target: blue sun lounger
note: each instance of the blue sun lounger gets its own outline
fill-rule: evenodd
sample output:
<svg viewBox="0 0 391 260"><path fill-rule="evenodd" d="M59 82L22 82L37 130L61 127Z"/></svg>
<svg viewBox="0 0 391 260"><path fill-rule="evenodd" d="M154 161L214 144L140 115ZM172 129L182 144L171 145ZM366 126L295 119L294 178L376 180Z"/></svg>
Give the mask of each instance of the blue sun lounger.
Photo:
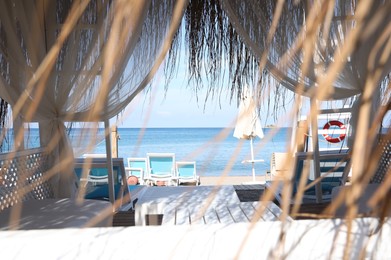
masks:
<svg viewBox="0 0 391 260"><path fill-rule="evenodd" d="M167 185L176 185L177 183L175 168L175 153L147 153L147 169L148 173L146 177L145 177L150 183L154 185L158 185L159 183L163 182Z"/></svg>
<svg viewBox="0 0 391 260"><path fill-rule="evenodd" d="M147 172L147 159L145 158L136 157L132 157L127 159L128 165L125 169L127 173L127 177L132 176L136 176L138 179L139 184L143 185L145 181L145 176Z"/></svg>
<svg viewBox="0 0 391 260"><path fill-rule="evenodd" d="M322 178L320 182L320 196L323 201L330 201L331 197L332 189L338 186L343 185L348 173L350 166L348 150L342 150L338 152L334 151L322 151L319 156L319 168ZM281 181L284 175L287 176L291 176L292 190L292 198L291 203L293 203L293 199L296 195L298 191L300 180L306 168L305 164L313 163L312 154L311 152L297 152L291 160L294 160L293 169L290 169L288 165L283 165L288 162L287 155L288 154L278 153L272 155L271 166L271 180L266 183L267 188L271 187L273 181ZM303 199L307 201L314 201L318 198L315 184L304 191ZM310 172L305 184L310 185L315 179L312 172L312 167L307 165L308 169ZM281 202L282 182L275 192L276 199Z"/></svg>
<svg viewBox="0 0 391 260"><path fill-rule="evenodd" d="M86 199L95 199L108 200L109 196L108 177L107 162L107 158L75 158L75 163L74 170L80 181L80 184L86 187L86 193L84 197ZM129 192L126 186L124 163L122 158L113 158L114 187L115 193L115 199L119 199ZM87 172L86 178L83 178L83 170L86 170Z"/></svg>
<svg viewBox="0 0 391 260"><path fill-rule="evenodd" d="M200 179L196 172L196 163L195 161L192 161L188 162L177 162L176 165L177 177L178 185L180 185L184 183L194 183L197 185L201 184L200 183Z"/></svg>

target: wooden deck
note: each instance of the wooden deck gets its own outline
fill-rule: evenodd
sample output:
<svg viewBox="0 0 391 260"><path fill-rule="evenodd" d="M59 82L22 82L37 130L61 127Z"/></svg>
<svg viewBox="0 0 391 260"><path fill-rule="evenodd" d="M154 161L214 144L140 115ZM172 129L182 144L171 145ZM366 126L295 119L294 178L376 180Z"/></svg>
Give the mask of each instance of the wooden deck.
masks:
<svg viewBox="0 0 391 260"><path fill-rule="evenodd" d="M221 207L228 205L237 205L240 201L232 185L228 185L226 186L192 186L170 187L145 187L135 206L135 225L146 225L147 223L148 215L164 215L164 219L166 220L174 218L174 223L187 223L186 218L192 219L194 224L195 217L201 212L206 214L206 218L210 212L222 209Z"/></svg>
<svg viewBox="0 0 391 260"><path fill-rule="evenodd" d="M239 185L237 186L227 185L225 186L197 186L175 187L145 187L138 198L135 208L134 217L134 221L129 219L129 223L137 225L174 225L215 224L219 223L228 225L234 223L256 221L276 221L281 219L282 213L281 209L272 202L258 202L259 198L263 190L263 185ZM238 192L252 193L256 192L251 201L244 201L239 199ZM117 226L121 221L123 224L126 213L119 213L114 219L113 225Z"/></svg>
<svg viewBox="0 0 391 260"><path fill-rule="evenodd" d="M282 213L281 209L273 203L249 202L242 202L235 204L229 204L213 207L209 207L203 210L202 208L192 208L180 206L178 207L171 207L168 204L163 213L162 220L162 225L177 225L212 224L221 224L230 225L230 224L255 221L276 221L280 220Z"/></svg>
<svg viewBox="0 0 391 260"><path fill-rule="evenodd" d="M234 189L241 203L246 202L252 203L253 202L257 202L262 195L264 191L264 185L233 185ZM317 203L309 203L301 205L301 206L297 215L293 216L290 216L294 219L317 219L323 217L322 213L329 203L315 204ZM135 226L135 211L131 209L126 211L120 211L115 213L113 219L113 226ZM147 216L146 221L149 225L161 225L163 222L163 213L158 215L152 214ZM189 223L191 218L189 217ZM276 203L277 207L279 205Z"/></svg>
<svg viewBox="0 0 391 260"><path fill-rule="evenodd" d="M238 197L241 202L245 202L258 201L263 194L265 188L264 185L254 184L250 185L246 184L242 184L240 185L234 185L234 188Z"/></svg>

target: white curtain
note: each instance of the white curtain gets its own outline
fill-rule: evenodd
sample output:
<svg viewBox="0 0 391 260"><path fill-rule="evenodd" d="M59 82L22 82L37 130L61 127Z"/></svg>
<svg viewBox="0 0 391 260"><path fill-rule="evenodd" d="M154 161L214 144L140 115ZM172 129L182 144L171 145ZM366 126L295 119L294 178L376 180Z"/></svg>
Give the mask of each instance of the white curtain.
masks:
<svg viewBox="0 0 391 260"><path fill-rule="evenodd" d="M222 6L229 18L230 22L246 44L259 59L261 70L266 69L280 84L296 93L310 97L316 100L329 100L342 99L359 95L352 113L352 132L354 143L350 144L353 149L352 163L353 175L353 180L358 180L364 173L365 163L369 161L370 155L368 148L375 140L369 130L380 106L381 84L387 84L385 78L391 71L391 1L365 0L303 1L285 0L272 1L264 0L221 0ZM317 128L316 116L317 108L311 111L312 127Z"/></svg>
<svg viewBox="0 0 391 260"><path fill-rule="evenodd" d="M327 1L297 1L289 0L285 1L251 0L246 1L236 0L221 0L222 6L234 28L257 57L266 56L264 67L285 87L300 94L313 97L317 94L317 98L322 100L347 98L362 93L370 74L379 69L380 74L372 84L377 85L391 70L391 56L384 59L380 58L390 47L390 1L347 1L343 0ZM277 22L275 27L273 23L275 18ZM324 92L320 95L320 86Z"/></svg>
<svg viewBox="0 0 391 260"><path fill-rule="evenodd" d="M0 96L10 104L14 115L20 117L26 122L39 122L41 131L41 143L51 149L53 173L64 172L56 177L57 197L69 197L72 193L72 185L71 162L62 157L69 157L72 152L65 130L64 122L93 121L105 121L120 113L138 93L146 87L163 59L173 35L181 19L186 1L134 0L37 0L33 1L15 0L0 1ZM59 162L67 164L62 166Z"/></svg>

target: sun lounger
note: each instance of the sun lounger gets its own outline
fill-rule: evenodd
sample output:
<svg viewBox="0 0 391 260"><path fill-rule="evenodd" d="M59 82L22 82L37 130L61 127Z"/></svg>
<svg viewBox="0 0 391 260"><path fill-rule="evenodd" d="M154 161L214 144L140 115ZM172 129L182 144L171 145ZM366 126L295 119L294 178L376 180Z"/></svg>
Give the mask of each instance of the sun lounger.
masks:
<svg viewBox="0 0 391 260"><path fill-rule="evenodd" d="M80 182L83 183L84 186L86 186L90 184L94 186L98 185L107 184L108 182L108 178L107 169L103 168L98 168L90 167L89 174L88 172L87 178L84 178L80 177Z"/></svg>
<svg viewBox="0 0 391 260"><path fill-rule="evenodd" d="M175 153L147 153L147 165L148 175L144 178L154 185L176 185L177 183L175 168Z"/></svg>
<svg viewBox="0 0 391 260"><path fill-rule="evenodd" d="M75 171L76 175L80 178L81 185L84 185L86 188L86 193L84 198L89 199L101 199L106 200L109 196L107 161L107 158L75 158ZM124 165L123 158L113 158L114 187L116 200L121 197L128 193L127 185L125 185L126 178ZM88 172L87 178L83 178L83 170L87 170Z"/></svg>
<svg viewBox="0 0 391 260"><path fill-rule="evenodd" d="M344 166L347 166L348 159L348 155L345 151L341 153L327 152L320 153L320 171L322 178L321 182L322 190L323 197L330 199L331 197L331 191L333 187L340 186L343 182L344 174L348 169ZM296 163L294 172L295 174L293 188L294 186L293 192L296 194L299 183L301 177L304 171L305 163L313 163L312 158L312 154L306 152L296 153ZM305 195L309 196L313 195L315 199L315 185L305 191ZM310 166L310 175L307 184L309 184L315 180L311 165Z"/></svg>
<svg viewBox="0 0 391 260"><path fill-rule="evenodd" d="M1 154L0 157L1 170L0 183L0 230L19 229L56 229L61 228L102 227L112 226L112 204L107 201L90 200L78 201L68 198L63 199L59 198L55 198L53 189L50 179L47 175L50 171L47 162L47 155L44 149L33 149L16 152Z"/></svg>
<svg viewBox="0 0 391 260"><path fill-rule="evenodd" d="M0 230L4 230L17 229L21 230L42 229L82 228L87 227L108 227L112 226L112 214L108 213L112 208L111 203L107 201L91 200L84 200L80 202L67 198L65 199L48 199L38 200L34 199L19 203L21 216L17 219L12 219L13 213L13 208L8 208L0 213Z"/></svg>
<svg viewBox="0 0 391 260"><path fill-rule="evenodd" d="M289 163L289 158L287 158L287 154L273 154L271 162L271 175L272 181L267 182L266 186L270 188L273 181L280 181L285 178L290 178L292 186L292 197L291 202L294 203L294 198L299 188L299 184L305 170L309 170L309 175L306 181L306 186L308 186L316 179L313 172L313 167L312 152L297 152L294 158L290 158L293 160L293 168L290 168ZM322 201L325 200L331 200L332 189L343 184L349 170L349 158L346 150L342 150L341 152L329 151L321 151L319 160L320 164L320 173L322 177L320 184L321 184ZM305 189L303 198L304 200L315 201L317 196L315 185ZM277 200L281 200L281 194L283 187L282 181L281 183L275 192L275 196ZM276 164L282 164L282 166Z"/></svg>
<svg viewBox="0 0 391 260"><path fill-rule="evenodd" d="M128 165L128 167L125 167L125 169L127 173L127 177L129 178L129 176L136 176L138 179L138 183L140 184L144 184L145 180L145 176L147 169L147 159L145 158L136 157L132 157L127 159Z"/></svg>
<svg viewBox="0 0 391 260"><path fill-rule="evenodd" d="M108 182L108 175L106 174L101 176L93 175L93 173L91 173L87 176L89 177L86 179L87 184L89 182L93 184L95 186L101 184L107 184Z"/></svg>
<svg viewBox="0 0 391 260"><path fill-rule="evenodd" d="M378 152L380 153L379 159L377 163L377 168L372 177L369 183L363 189L361 194L356 202L357 208L357 213L363 216L372 216L376 217L381 216L391 216L391 208L388 206L388 210L383 203L378 203L374 206L370 206L369 201L373 198L375 193L380 189L386 189L387 186L382 183L387 179L387 174L390 174L391 166L391 140L384 135L378 135L378 142L377 146L373 149L372 153L374 154ZM342 192L342 196L348 196L349 192L351 192L352 186L350 185L345 186L335 187L332 192L332 197L334 202ZM345 200L340 206L336 208L336 216L340 217L344 217L347 211L347 206ZM387 198L386 194L383 198ZM389 188L388 193L390 194Z"/></svg>
<svg viewBox="0 0 391 260"><path fill-rule="evenodd" d="M196 164L195 160L190 162L177 162L176 165L177 177L178 185L180 185L184 183L194 183L197 185L201 184L200 183L200 179L196 172Z"/></svg>

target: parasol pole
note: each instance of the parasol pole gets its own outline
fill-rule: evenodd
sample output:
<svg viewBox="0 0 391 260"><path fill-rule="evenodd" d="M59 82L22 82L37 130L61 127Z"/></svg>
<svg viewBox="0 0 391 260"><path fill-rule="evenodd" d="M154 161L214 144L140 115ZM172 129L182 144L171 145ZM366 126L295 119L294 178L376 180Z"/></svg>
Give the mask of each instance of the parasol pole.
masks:
<svg viewBox="0 0 391 260"><path fill-rule="evenodd" d="M254 158L253 143L253 136L250 136L250 142L251 156L252 170L253 180L255 183L255 171Z"/></svg>

